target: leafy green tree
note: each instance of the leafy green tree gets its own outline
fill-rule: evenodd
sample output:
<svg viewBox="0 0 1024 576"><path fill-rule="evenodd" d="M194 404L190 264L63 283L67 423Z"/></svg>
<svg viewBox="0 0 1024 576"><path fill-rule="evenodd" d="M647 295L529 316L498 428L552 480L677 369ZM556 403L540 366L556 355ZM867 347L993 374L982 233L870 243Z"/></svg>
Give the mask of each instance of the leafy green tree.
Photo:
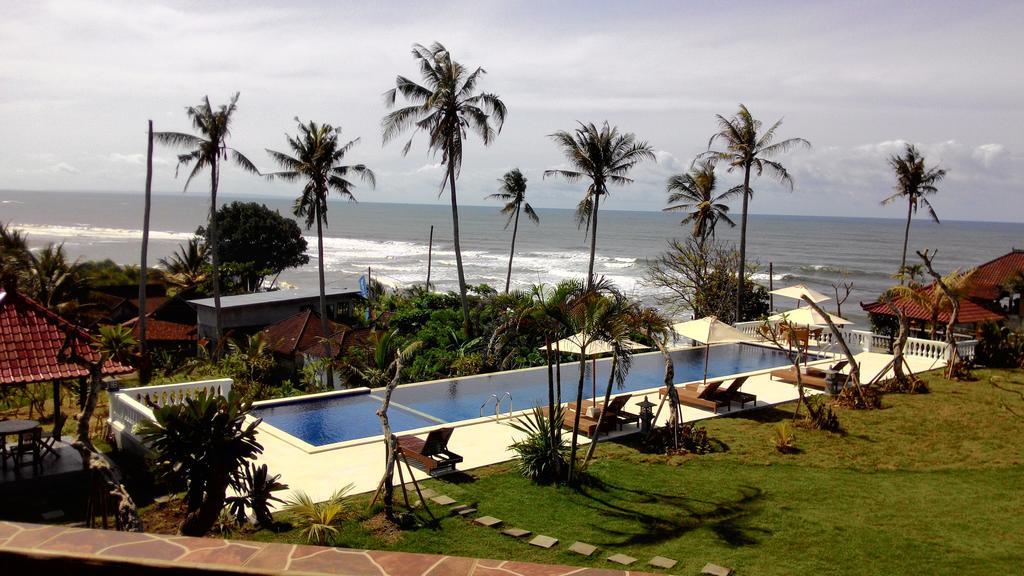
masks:
<svg viewBox="0 0 1024 576"><path fill-rule="evenodd" d="M471 131L477 134L485 145L489 145L501 131L506 115L506 106L496 94L476 91L479 80L486 72L482 67L471 71L453 59L449 51L438 42L427 48L418 44L413 46L412 55L417 60L423 80L422 85L402 76L396 78L396 87L384 93L387 107L393 107L399 92L410 105L399 108L385 116L382 122L384 144L407 130L427 132L430 151L441 153L441 162L446 168L446 176L441 185L441 193L447 187L450 193L453 225L453 239L463 317L464 330L468 335L472 330L460 241L456 181L461 170L463 157L463 143ZM403 149L403 154L407 154L412 144L411 138Z"/></svg>
<svg viewBox="0 0 1024 576"><path fill-rule="evenodd" d="M563 153L572 169L545 170L544 177L557 176L569 182L586 181L588 185L586 192L576 210L577 224L590 232L591 242L587 281L588 287L595 283L594 268L598 227L598 214L601 197L609 194L609 184L624 185L633 182L627 175L631 169L644 160L654 160L654 155L651 146L645 141L637 142L634 133L619 133L617 127L612 127L606 122L599 128L592 123L586 124L580 122L578 128L572 132L558 131L550 136Z"/></svg>
<svg viewBox="0 0 1024 576"><path fill-rule="evenodd" d="M742 187L743 200L740 231L739 270L746 271L746 233L749 201L752 195L750 181L752 172L757 176L767 173L792 189L793 180L784 166L771 158L800 146L809 148L811 143L801 138L791 138L775 143L776 132L783 120L779 120L766 130L762 130L762 123L753 117L745 105L740 104L737 114L728 119L720 115L716 115L720 130L710 138L707 152L702 156L715 161L722 161L728 164L728 171L741 170L744 176ZM735 291L735 316L739 322L748 318L743 315L742 301L745 292L742 288L746 274L738 274L735 280L737 287ZM720 150L710 150L716 141L721 141L725 146Z"/></svg>
<svg viewBox="0 0 1024 576"><path fill-rule="evenodd" d="M703 244L710 238L714 238L716 225L721 221L735 228L735 224L728 214L730 208L722 202L743 191L739 185L719 194L715 195L716 177L712 162L704 161L686 173L674 175L669 178L666 187L669 194L668 205L663 211L686 211L687 215L680 221L683 225L692 224L691 236Z"/></svg>
<svg viewBox="0 0 1024 576"><path fill-rule="evenodd" d="M142 420L139 425L139 433L157 456L157 466L168 479L185 486L187 513L180 527L180 534L191 536L203 536L213 527L225 505L227 488L239 485L246 465L262 453L263 447L256 439L256 429L261 420L255 419L246 424L246 417L251 405L243 402L233 393L229 398L204 392L195 397L190 397L180 404L170 404L154 409L154 420Z"/></svg>
<svg viewBox="0 0 1024 576"><path fill-rule="evenodd" d="M262 204L254 202L240 202L236 201L219 208L216 217L216 225L220 239L218 252L222 273L228 265L240 275L239 284L247 291L252 292L262 287L268 275L276 278L283 270L304 265L310 261L306 252L308 245L297 222ZM205 245L212 245L211 228L199 227L196 232Z"/></svg>
<svg viewBox="0 0 1024 576"><path fill-rule="evenodd" d="M490 195L486 198L507 202L501 210L502 214L507 216L505 230L511 222L513 230L509 261L505 287L505 293L509 292L516 238L517 236L519 216L521 211L525 212L528 218L536 224L539 224L539 217L529 203L525 202L525 194L527 186L527 180L517 167L504 175L499 181L501 185L499 192Z"/></svg>
<svg viewBox="0 0 1024 576"><path fill-rule="evenodd" d="M916 146L907 143L902 156L896 155L891 156L887 161L897 177L897 183L893 188L894 194L881 201L882 205L888 205L900 199L906 200L908 207L900 269L902 272L906 267L906 257L912 218L920 204L924 206L933 220L938 224L939 220L927 197L938 192L937 184L946 176L946 170L935 167L928 168L925 163L925 159Z"/></svg>
<svg viewBox="0 0 1024 576"><path fill-rule="evenodd" d="M354 201L352 176L357 176L373 188L376 182L374 173L363 164L348 165L343 163L347 152L359 142L358 138L344 144L340 143L341 128L325 124L319 125L313 122L306 124L299 122L299 136L286 138L293 155L267 150L273 159L283 170L268 175L269 178L279 178L290 182L303 181L302 193L296 200L294 210L296 216L304 217L307 229L316 224L318 247L319 295L320 316L324 338L331 335L330 322L328 318L325 291L325 269L323 249L323 228L327 226L328 194L332 192L343 198ZM331 347L329 341L325 341L324 346L326 358L331 356ZM328 368L327 377L328 385L333 387L333 372Z"/></svg>
<svg viewBox="0 0 1024 576"><path fill-rule="evenodd" d="M229 161L250 173L259 174L258 170L250 160L238 151L226 145L237 104L239 93L235 93L229 103L214 110L208 97L204 96L200 104L186 108L186 113L198 135L175 132L161 132L153 134L157 141L168 145L189 150L178 156L178 167L192 167L185 184L185 191L193 179L204 170L209 169L211 202L208 223L208 243L212 248L212 279L215 308L215 335L218 342L222 335L222 324L220 300L220 270L219 237L217 223L217 197L222 162Z"/></svg>

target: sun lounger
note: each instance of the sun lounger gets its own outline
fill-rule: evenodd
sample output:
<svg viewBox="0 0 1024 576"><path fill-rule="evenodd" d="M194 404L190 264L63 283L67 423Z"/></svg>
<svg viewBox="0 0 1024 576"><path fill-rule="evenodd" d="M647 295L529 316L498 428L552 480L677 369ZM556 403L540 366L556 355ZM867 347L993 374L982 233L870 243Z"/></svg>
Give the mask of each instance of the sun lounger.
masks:
<svg viewBox="0 0 1024 576"><path fill-rule="evenodd" d="M585 434L588 438L593 438L598 430L598 420L587 416L584 413L580 415L579 426L580 432ZM576 411L568 408L563 411L562 427L571 430L574 428ZM601 432L607 432L613 430L616 425L614 419L607 418L600 423L601 427Z"/></svg>
<svg viewBox="0 0 1024 576"><path fill-rule="evenodd" d="M454 430L450 426L430 431L425 439L420 439L414 436L402 436L397 439L400 453L412 463L432 476L436 476L454 472L457 464L463 462L463 457L448 450L447 445Z"/></svg>
<svg viewBox="0 0 1024 576"><path fill-rule="evenodd" d="M826 388L826 379L827 371L821 369L816 367L808 367L800 375L800 382L805 386L824 391ZM787 383L796 384L797 382L796 367L790 367L788 368L775 370L770 373L771 378L780 380ZM839 373L837 380L837 384L844 385L848 376L840 372L849 362L844 360L836 363L829 370Z"/></svg>
<svg viewBox="0 0 1024 576"><path fill-rule="evenodd" d="M715 381L711 381L701 388L698 384L693 384L681 387L677 386L675 387L678 393L680 403L689 406L702 409L711 410L717 413L718 409L723 406L730 408L730 401L718 396L719 388L724 381L720 380ZM659 390L659 394L662 398L668 394L667 386Z"/></svg>
<svg viewBox="0 0 1024 576"><path fill-rule="evenodd" d="M719 388L715 394L715 398L727 401L735 401L740 403L742 409L748 401L756 404L756 395L740 391L741 386L747 381L748 376L742 376L733 379L725 389ZM688 388L696 385L689 385Z"/></svg>

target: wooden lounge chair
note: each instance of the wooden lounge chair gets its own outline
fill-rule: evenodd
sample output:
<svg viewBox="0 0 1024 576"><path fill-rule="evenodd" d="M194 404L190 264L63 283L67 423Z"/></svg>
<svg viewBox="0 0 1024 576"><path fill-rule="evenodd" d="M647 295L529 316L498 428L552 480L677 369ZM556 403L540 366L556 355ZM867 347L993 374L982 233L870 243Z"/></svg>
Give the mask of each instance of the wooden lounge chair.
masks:
<svg viewBox="0 0 1024 576"><path fill-rule="evenodd" d="M61 414L55 421L51 434L47 437L42 439L40 446L44 456L51 454L58 458L61 456L56 449L56 445L61 439L62 430L67 420L67 415Z"/></svg>
<svg viewBox="0 0 1024 576"><path fill-rule="evenodd" d="M606 419L611 417L620 431L625 424L635 424L639 422L639 415L626 411L625 408L628 401L631 397L631 394L626 394L612 399L609 403L606 409L607 412Z"/></svg>
<svg viewBox="0 0 1024 576"><path fill-rule="evenodd" d="M411 435L398 437L398 446L400 453L418 467L432 476L436 476L454 472L457 464L463 462L463 457L448 450L447 445L454 429L450 427L444 427L430 431L424 440Z"/></svg>
<svg viewBox="0 0 1024 576"><path fill-rule="evenodd" d="M742 376L733 379L725 389L720 388L715 395L719 399L727 401L736 401L740 403L742 409L748 401L756 404L756 395L740 391L740 387L746 382L749 376Z"/></svg>
<svg viewBox="0 0 1024 576"><path fill-rule="evenodd" d="M800 374L800 382L805 386L824 391L826 388L826 376L827 372L816 367L808 367L805 372ZM775 370L770 373L771 379L778 379L786 383L797 384L796 367L790 367L788 368ZM840 372L849 363L843 360L830 367L830 370L840 373L837 382L840 386L844 385L849 376Z"/></svg>
<svg viewBox="0 0 1024 576"><path fill-rule="evenodd" d="M689 406L702 409L709 409L717 413L718 409L723 406L730 408L730 404L729 400L718 396L719 388L723 382L722 380L715 380L707 383L702 390L698 388L700 385L695 383L680 387L679 385L675 387L678 393L680 403ZM662 398L668 394L667 386L659 390L659 394Z"/></svg>

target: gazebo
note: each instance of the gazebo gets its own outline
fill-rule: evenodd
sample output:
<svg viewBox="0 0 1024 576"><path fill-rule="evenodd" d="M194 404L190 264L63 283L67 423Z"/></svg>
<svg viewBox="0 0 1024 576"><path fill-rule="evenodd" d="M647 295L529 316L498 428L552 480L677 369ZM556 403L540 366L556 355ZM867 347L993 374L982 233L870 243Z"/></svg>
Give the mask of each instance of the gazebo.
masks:
<svg viewBox="0 0 1024 576"><path fill-rule="evenodd" d="M54 395L54 420L60 416L60 383L69 380L82 380L90 375L87 368L67 360L59 360L59 353L67 342L79 356L91 361L98 360L98 354L90 347L91 337L86 330L67 321L32 299L18 292L10 285L0 286L0 386L22 386L35 383L52 382ZM107 361L103 367L103 375L114 375L130 373L133 368L114 361Z"/></svg>

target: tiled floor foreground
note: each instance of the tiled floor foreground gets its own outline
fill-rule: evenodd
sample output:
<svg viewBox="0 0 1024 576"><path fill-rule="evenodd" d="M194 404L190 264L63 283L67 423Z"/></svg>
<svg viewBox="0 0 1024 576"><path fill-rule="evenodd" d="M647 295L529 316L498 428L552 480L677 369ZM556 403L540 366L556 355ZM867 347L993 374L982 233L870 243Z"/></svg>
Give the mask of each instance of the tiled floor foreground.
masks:
<svg viewBox="0 0 1024 576"><path fill-rule="evenodd" d="M130 533L0 521L0 574L20 574L32 572L50 574L73 572L77 575L103 574L107 576L148 573L167 574L286 574L368 576L593 576L641 576L641 572L546 565L509 561L487 560L438 555L336 548Z"/></svg>

